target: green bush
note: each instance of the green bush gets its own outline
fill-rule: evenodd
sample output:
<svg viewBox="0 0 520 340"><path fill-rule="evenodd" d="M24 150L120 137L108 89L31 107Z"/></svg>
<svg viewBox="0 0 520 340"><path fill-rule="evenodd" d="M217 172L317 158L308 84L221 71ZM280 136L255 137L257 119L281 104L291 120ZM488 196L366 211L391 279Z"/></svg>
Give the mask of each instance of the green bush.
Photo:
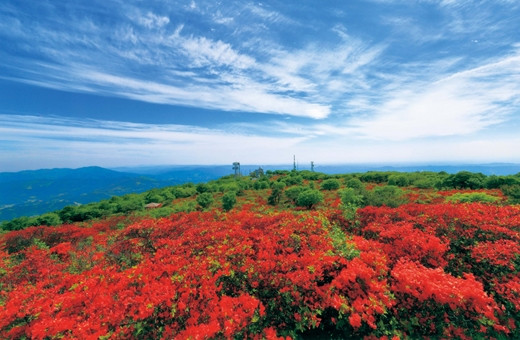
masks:
<svg viewBox="0 0 520 340"><path fill-rule="evenodd" d="M394 174L396 175L391 175L388 179L388 184L397 186L402 187L408 186L410 183L410 175L402 174Z"/></svg>
<svg viewBox="0 0 520 340"><path fill-rule="evenodd" d="M345 183L345 184L347 187L355 189L359 191L359 190L363 190L365 189L365 185L357 178L349 178Z"/></svg>
<svg viewBox="0 0 520 340"><path fill-rule="evenodd" d="M283 182L285 182L287 186L296 185L300 185L303 183L303 179L302 176L298 175L295 174L297 173L291 173L291 174L283 179Z"/></svg>
<svg viewBox="0 0 520 340"><path fill-rule="evenodd" d="M46 213L36 218L36 221L37 225L56 226L62 224L62 222L58 214L56 213Z"/></svg>
<svg viewBox="0 0 520 340"><path fill-rule="evenodd" d="M200 194L199 194L196 199L196 200L198 204L202 209L206 209L212 204L214 200L212 194L207 192L205 192Z"/></svg>
<svg viewBox="0 0 520 340"><path fill-rule="evenodd" d="M222 205L224 210L227 211L231 210L233 208L236 203L236 193L232 191L228 192L226 192L222 197Z"/></svg>
<svg viewBox="0 0 520 340"><path fill-rule="evenodd" d="M268 189L269 187L269 181L267 180L258 180L254 182L253 187L256 190Z"/></svg>
<svg viewBox="0 0 520 340"><path fill-rule="evenodd" d="M285 187L285 183L283 182L274 182L272 186L271 194L268 198L268 204L271 205L275 205L279 203L282 194Z"/></svg>
<svg viewBox="0 0 520 340"><path fill-rule="evenodd" d="M312 209L315 205L323 201L323 196L321 192L317 190L313 189L309 189L302 191L298 196L296 202L296 206L304 207L308 209Z"/></svg>
<svg viewBox="0 0 520 340"><path fill-rule="evenodd" d="M366 198L366 205L379 206L397 207L407 202L407 200L404 196L403 190L396 186L388 185L375 187L372 191L367 193Z"/></svg>
<svg viewBox="0 0 520 340"><path fill-rule="evenodd" d="M340 185L340 183L337 179L331 178L332 179L328 179L322 182L321 187L322 190L335 190L339 189Z"/></svg>
<svg viewBox="0 0 520 340"><path fill-rule="evenodd" d="M289 200L295 204L298 197L298 196L305 188L301 186L294 186L285 190L285 195L287 198Z"/></svg>
<svg viewBox="0 0 520 340"><path fill-rule="evenodd" d="M469 203L474 202L493 203L499 200L499 198L494 196L489 195L485 193L481 193L479 192L477 193L457 193L452 195L448 197L446 197L446 201L448 202L457 203Z"/></svg>
<svg viewBox="0 0 520 340"><path fill-rule="evenodd" d="M205 183L199 183L196 187L197 194L198 193L203 193L210 192L210 187Z"/></svg>
<svg viewBox="0 0 520 340"><path fill-rule="evenodd" d="M340 191L340 197L342 202L345 206L349 206L358 207L362 206L364 201L364 196L358 193L355 189L351 188L347 188Z"/></svg>
<svg viewBox="0 0 520 340"><path fill-rule="evenodd" d="M185 198L190 197L196 194L197 191L196 191L195 187L191 186L177 186L172 189L172 191L176 198Z"/></svg>

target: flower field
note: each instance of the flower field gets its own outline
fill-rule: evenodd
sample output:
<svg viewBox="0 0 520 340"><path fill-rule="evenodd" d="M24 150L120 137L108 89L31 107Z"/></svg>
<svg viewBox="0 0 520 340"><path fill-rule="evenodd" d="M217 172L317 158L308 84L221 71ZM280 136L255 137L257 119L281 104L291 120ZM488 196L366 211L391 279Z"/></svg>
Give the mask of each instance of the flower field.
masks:
<svg viewBox="0 0 520 340"><path fill-rule="evenodd" d="M82 223L32 227L0 235L0 337L12 339L115 339L128 338L151 339L161 338L196 339L229 338L273 339L280 338L364 338L368 339L443 338L520 338L520 206L494 203L407 203L394 208L369 206L359 208L349 215L335 202L333 192L318 209L259 209L261 203L243 205L228 212L218 209L173 214L167 217L117 216Z"/></svg>

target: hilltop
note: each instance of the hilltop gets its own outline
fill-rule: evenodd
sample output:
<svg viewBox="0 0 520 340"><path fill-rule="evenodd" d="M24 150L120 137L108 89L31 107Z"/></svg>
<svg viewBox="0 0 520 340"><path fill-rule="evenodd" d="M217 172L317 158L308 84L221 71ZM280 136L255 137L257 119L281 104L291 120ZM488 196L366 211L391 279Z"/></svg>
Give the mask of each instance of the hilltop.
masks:
<svg viewBox="0 0 520 340"><path fill-rule="evenodd" d="M232 170L230 165L183 165L181 166L167 166L127 167L112 169L107 169L99 167L88 167L76 169L47 169L0 173L0 222L24 216L33 216L60 209L69 205L81 205L131 193L141 193L151 189L186 183L198 183L211 181L230 174ZM339 165L323 165L315 167L318 172L331 175L345 173L363 173L369 171L392 172L445 172L452 174L462 171L468 171L484 174L488 176L495 175L505 176L520 173L520 164L497 163L493 164L423 165L365 165L361 164ZM292 169L293 165L280 166L272 165L264 165L262 169L273 171L280 169ZM242 165L242 172L246 175L259 168L259 165Z"/></svg>
<svg viewBox="0 0 520 340"><path fill-rule="evenodd" d="M239 177L227 176L205 183L188 183L120 196L79 206L72 206L31 218L19 218L2 224L4 232L0 237L0 337L18 339L27 338L251 338L255 339L358 338L518 338L520 334L520 175L491 176L463 171L452 174L444 172L372 172L331 175L308 171L269 171Z"/></svg>
<svg viewBox="0 0 520 340"><path fill-rule="evenodd" d="M101 196L110 198L97 202L67 205L63 194L58 195L64 208L32 217L21 217L3 222L2 226L7 230L20 229L30 225L53 225L61 223L71 223L124 214L150 214L155 217L166 216L173 213L194 211L201 208L196 199L197 195L206 192L211 193L214 206L221 206L220 199L224 192L233 192L239 198L239 202L246 201L252 203L257 199L266 201L270 198L266 191L272 190L281 192L276 200L284 203L284 208L294 208L302 183L319 188L321 182L335 180L344 183L351 179L367 183L386 184L397 188L404 193L410 194L410 188L437 190L444 189L501 189L509 198L511 202L516 202L520 194L520 173L515 175L499 176L463 171L452 174L443 171L439 172L424 171L408 173L393 171L372 171L361 173L338 174L334 175L310 171L266 170L266 174L258 179L254 174L237 178L231 175L207 182L196 183L190 182L173 186L157 187L141 193L132 193L120 196L109 194L115 191L104 192ZM22 173L26 178L9 186L9 173L4 173L2 179L6 184L4 189L27 184L32 178L40 186L33 190L45 192L47 185L55 184L52 178L64 179L60 173L67 174L66 180L57 186L61 188L77 185L80 188L68 189L72 193L77 193L85 199L92 200L98 190L88 195L82 193L82 184L89 186L107 183L114 189L118 188L117 183L137 181L142 189L147 185L155 186L166 182L154 181L128 173L119 172L93 167L74 170L65 169ZM365 205L374 205L382 193L365 192ZM174 171L170 170L159 173L163 178L188 171L185 167ZM222 168L206 168L206 176L215 176L215 172L226 171ZM161 208L150 211L145 207L149 203L159 203ZM191 176L201 177L200 172L191 169ZM392 196L382 201L392 206ZM276 189L276 185L282 185L282 188ZM128 191L129 187L118 190ZM39 210L49 206L44 204Z"/></svg>

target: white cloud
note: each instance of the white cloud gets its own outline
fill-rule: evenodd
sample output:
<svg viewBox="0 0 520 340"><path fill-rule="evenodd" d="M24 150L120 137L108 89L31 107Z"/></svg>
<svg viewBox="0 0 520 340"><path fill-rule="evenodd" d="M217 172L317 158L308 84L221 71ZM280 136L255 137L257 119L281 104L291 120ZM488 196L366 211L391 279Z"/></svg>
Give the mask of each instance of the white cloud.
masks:
<svg viewBox="0 0 520 340"><path fill-rule="evenodd" d="M246 87L233 88L229 86L207 85L173 86L155 82L116 76L89 70L80 70L81 74L75 74L91 82L101 91L106 87L110 93L138 100L155 103L185 105L191 106L195 102L199 106L230 111L258 112L299 116L317 119L326 117L330 112L329 107L286 96L269 93L263 85L252 82L248 82Z"/></svg>
<svg viewBox="0 0 520 340"><path fill-rule="evenodd" d="M137 22L141 25L145 27L150 29L153 28L158 28L162 27L166 25L170 22L170 19L166 16L160 16L155 14L151 12L147 12L146 15L141 15L137 17Z"/></svg>
<svg viewBox="0 0 520 340"><path fill-rule="evenodd" d="M399 140L437 136L465 135L477 132L493 125L504 121L512 114L518 114L518 109L520 102L520 55L514 55L479 67L445 76L444 78L427 85L409 84L400 88L393 86L394 90L387 92L381 104L371 107L375 113L373 116L352 119L346 131L370 138L378 139Z"/></svg>
<svg viewBox="0 0 520 340"><path fill-rule="evenodd" d="M163 125L126 123L94 120L76 120L65 118L52 118L48 117L0 115L0 132L4 143L9 143L12 147L0 155L1 171L7 170L7 164L21 154L26 158L29 154L32 161L41 164L50 160L60 166L73 166L92 165L93 159L101 163L97 165L107 166L149 164L226 164L239 159L244 162L255 163L260 159L267 161L269 153L274 160L274 154L285 151L290 154L293 147L306 139L302 137L277 138L235 133L231 133L221 130L182 125Z"/></svg>
<svg viewBox="0 0 520 340"><path fill-rule="evenodd" d="M182 27L176 30L174 34L170 37L170 41L173 46L178 46L184 51L193 67L202 67L206 66L213 67L227 66L242 69L250 67L255 63L254 58L237 53L230 44L219 41L213 41L204 37L184 37L180 34Z"/></svg>

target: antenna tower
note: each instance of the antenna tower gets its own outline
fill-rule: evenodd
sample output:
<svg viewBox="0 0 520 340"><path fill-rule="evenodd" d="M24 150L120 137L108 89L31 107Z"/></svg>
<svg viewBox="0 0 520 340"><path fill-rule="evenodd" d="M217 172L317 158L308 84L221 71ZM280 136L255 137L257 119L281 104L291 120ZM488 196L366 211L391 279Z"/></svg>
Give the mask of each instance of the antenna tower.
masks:
<svg viewBox="0 0 520 340"><path fill-rule="evenodd" d="M240 177L241 173L240 172L240 163L238 162L234 162L233 165L234 174L235 178Z"/></svg>

